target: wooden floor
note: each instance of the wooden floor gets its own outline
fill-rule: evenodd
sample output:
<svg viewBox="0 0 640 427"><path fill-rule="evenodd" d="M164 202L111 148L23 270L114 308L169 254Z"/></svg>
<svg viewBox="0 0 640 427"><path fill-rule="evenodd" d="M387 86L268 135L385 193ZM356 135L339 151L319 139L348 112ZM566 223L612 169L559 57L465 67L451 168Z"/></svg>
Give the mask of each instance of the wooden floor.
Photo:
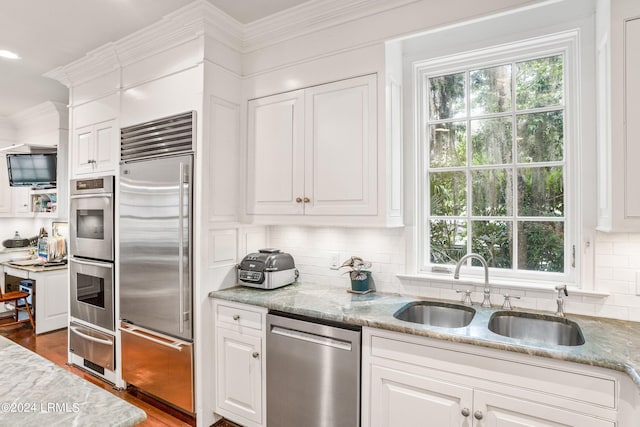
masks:
<svg viewBox="0 0 640 427"><path fill-rule="evenodd" d="M145 411L148 418L138 426L145 427L170 426L186 427L195 425L194 420L190 419L171 408L161 406L162 404L144 396L127 391L117 391L109 384L95 377L76 367L67 365L67 330L65 329L35 336L29 323L19 324L20 325L0 327L0 335L5 337L53 362L61 367L102 388ZM0 324L4 321L0 319Z"/></svg>

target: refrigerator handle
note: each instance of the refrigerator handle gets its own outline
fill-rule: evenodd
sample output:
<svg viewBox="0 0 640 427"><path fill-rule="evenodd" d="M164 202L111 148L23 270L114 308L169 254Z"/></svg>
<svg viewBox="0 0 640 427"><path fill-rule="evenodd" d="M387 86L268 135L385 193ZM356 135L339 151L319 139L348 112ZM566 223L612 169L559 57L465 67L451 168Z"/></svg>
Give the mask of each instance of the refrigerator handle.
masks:
<svg viewBox="0 0 640 427"><path fill-rule="evenodd" d="M140 333L138 328L131 326L125 326L123 323L120 328L121 332L125 332L140 338L151 341L160 345L171 348L178 351L182 351L185 344L177 340L173 341L166 339L168 338L152 336L151 332L145 330L146 333Z"/></svg>
<svg viewBox="0 0 640 427"><path fill-rule="evenodd" d="M179 170L180 175L179 180L180 185L179 192L178 226L179 230L179 237L178 241L179 245L178 250L179 264L178 262L179 270L179 279L178 283L179 289L179 317L178 321L179 325L179 332L184 333L184 228L184 217L183 213L184 205L184 189L185 181L184 177L185 171L185 164L180 161Z"/></svg>

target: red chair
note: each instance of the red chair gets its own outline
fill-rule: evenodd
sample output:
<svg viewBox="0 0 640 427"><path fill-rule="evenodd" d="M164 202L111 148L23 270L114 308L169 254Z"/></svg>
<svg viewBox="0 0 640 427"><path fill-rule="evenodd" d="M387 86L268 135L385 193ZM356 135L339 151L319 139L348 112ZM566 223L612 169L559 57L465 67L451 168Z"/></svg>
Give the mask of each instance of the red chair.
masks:
<svg viewBox="0 0 640 427"><path fill-rule="evenodd" d="M23 323L29 321L35 332L35 326L33 318L30 307L27 300L30 294L27 292L15 291L3 293L0 286L0 303L14 302L13 303L15 311L15 321L6 323L0 323L0 326L8 326ZM26 311L28 315L28 319L19 320L18 311ZM20 299L24 300L24 307L19 307L18 303Z"/></svg>

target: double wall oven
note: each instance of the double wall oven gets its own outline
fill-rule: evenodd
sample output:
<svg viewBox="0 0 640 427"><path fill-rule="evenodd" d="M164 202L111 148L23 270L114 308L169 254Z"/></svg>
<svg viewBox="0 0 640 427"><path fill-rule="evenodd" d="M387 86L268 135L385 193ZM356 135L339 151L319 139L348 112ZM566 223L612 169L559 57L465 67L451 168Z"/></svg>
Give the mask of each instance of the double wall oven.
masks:
<svg viewBox="0 0 640 427"><path fill-rule="evenodd" d="M69 261L70 277L70 311L72 320L69 329L69 341L73 362L109 379L105 370L113 371L115 363L115 325L114 222L114 176L72 180L70 191L70 257Z"/></svg>

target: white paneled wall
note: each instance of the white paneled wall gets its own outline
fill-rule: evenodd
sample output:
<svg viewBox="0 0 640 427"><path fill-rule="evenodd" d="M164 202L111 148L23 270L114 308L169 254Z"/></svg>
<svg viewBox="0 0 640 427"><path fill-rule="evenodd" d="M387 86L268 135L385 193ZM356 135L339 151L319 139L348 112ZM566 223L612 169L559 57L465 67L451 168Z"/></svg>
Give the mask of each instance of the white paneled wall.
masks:
<svg viewBox="0 0 640 427"><path fill-rule="evenodd" d="M419 296L452 300L458 300L459 296L455 291L460 285L451 281L433 282L418 280L399 279L395 274L406 273L407 260L405 232L403 228L383 229L304 227L292 227L278 226L269 228L269 246L278 248L293 255L303 281L307 283L344 285L346 290L350 285L347 274L329 268L332 258L337 255L341 262L354 254L373 262L372 270L377 290ZM609 293L608 297L572 294L566 300L565 309L569 313L613 318L625 320L640 321L640 296L636 295L640 271L640 234L612 233L597 233L596 244L595 276L596 290ZM492 292L494 305L502 302L501 294L507 293L522 297L514 302L515 307L555 312L556 307L554 291L493 288ZM481 288L477 287L474 293L474 301L481 299Z"/></svg>

